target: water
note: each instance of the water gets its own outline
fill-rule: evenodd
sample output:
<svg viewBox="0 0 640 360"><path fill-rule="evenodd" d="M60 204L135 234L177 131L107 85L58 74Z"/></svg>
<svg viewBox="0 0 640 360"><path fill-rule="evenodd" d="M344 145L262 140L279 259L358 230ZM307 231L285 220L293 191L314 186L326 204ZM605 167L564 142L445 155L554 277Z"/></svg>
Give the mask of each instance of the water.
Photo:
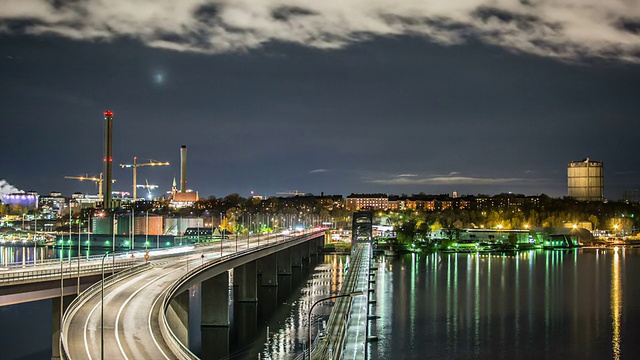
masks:
<svg viewBox="0 0 640 360"><path fill-rule="evenodd" d="M537 251L492 255L458 254L405 255L394 258L380 257L375 294L377 303L370 308L380 318L371 322L371 335L378 335L379 341L368 345L370 359L397 359L399 354L406 359L640 359L640 300L640 283L635 278L640 272L640 249L581 249L569 251Z"/></svg>
<svg viewBox="0 0 640 360"><path fill-rule="evenodd" d="M503 254L453 254L407 255L379 258L375 289L376 304L371 305L372 314L380 317L371 321L371 335L377 335L379 340L368 344L369 359L640 359L640 294L640 283L635 278L640 272L640 249L582 249L567 251L537 251ZM342 281L342 269L348 257L330 255L320 259L322 263L296 270L291 276L281 276L279 287L262 287L258 304L235 304L231 328L203 330L202 359L292 359L306 346L308 309L314 300L338 292ZM37 323L50 328L51 301L0 308L1 336L12 344L8 350L3 347L3 358L47 358L50 353L50 334L19 329ZM315 306L312 319L312 334L316 333L326 320L331 309L331 302Z"/></svg>
<svg viewBox="0 0 640 360"><path fill-rule="evenodd" d="M10 246L0 245L0 267L18 264L26 266L33 265L35 253L36 262L40 262L44 260L77 258L79 252L82 259L89 256L98 257L112 251L110 242L92 240L90 245L83 237L81 247L78 251L77 244L77 238L75 238L71 246L67 245L54 247L40 244L35 248L32 242L23 246ZM143 249L169 248L174 246L173 236L153 236L145 246L145 236L136 237L135 248L131 249L123 245L125 236L118 236L117 245L114 249L118 252L133 250L139 251ZM112 239L108 235L107 239Z"/></svg>
<svg viewBox="0 0 640 360"><path fill-rule="evenodd" d="M39 245L36 249L32 246L0 246L0 267L18 264L29 266L33 265L34 259L34 254L37 254L36 261L38 263L44 260L49 260L63 258L65 259L77 257L78 253L77 248L68 249L68 247L63 249L59 248L54 248L50 246ZM82 248L80 253L83 258L89 255L94 256L105 254L104 253L110 250L103 249L92 249Z"/></svg>
<svg viewBox="0 0 640 360"><path fill-rule="evenodd" d="M233 303L232 316L230 328L202 328L202 349L198 354L203 359L261 359L290 360L301 354L307 345L308 331L308 315L310 306L318 299L339 293L342 283L343 270L348 260L349 256L327 255L319 258L320 263L305 264L302 268L293 267L292 276L279 276L277 287L258 286L258 303ZM329 316L334 302L328 301L315 305L311 318L311 333L314 337L319 329L323 329Z"/></svg>

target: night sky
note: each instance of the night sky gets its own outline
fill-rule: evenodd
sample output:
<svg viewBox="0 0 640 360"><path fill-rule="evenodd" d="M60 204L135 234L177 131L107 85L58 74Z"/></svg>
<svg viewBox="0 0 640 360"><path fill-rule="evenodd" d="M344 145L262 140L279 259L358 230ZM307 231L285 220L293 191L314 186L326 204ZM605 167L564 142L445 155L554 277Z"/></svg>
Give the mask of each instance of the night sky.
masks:
<svg viewBox="0 0 640 360"><path fill-rule="evenodd" d="M392 194L432 193L491 194L506 192L566 196L566 163L587 158L605 163L605 197L619 200L623 189L640 189L640 2L619 0L497 1L300 1L293 0L175 1L80 1L4 0L0 9L0 191L74 192L97 193L95 183L67 179L63 176L98 175L102 170L103 111L114 111L114 190L131 191L132 173L117 164L152 160L172 162L170 167L138 167L138 182L158 185L154 196L170 190L173 177L179 180L179 147L188 146L188 187L205 197L232 194L273 196L293 189L317 195L378 192Z"/></svg>

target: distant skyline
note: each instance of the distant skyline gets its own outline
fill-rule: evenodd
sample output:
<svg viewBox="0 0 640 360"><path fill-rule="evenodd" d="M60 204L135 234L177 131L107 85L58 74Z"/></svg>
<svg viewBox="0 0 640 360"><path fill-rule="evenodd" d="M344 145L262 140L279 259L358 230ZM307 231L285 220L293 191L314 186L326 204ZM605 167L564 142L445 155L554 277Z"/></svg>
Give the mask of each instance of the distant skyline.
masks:
<svg viewBox="0 0 640 360"><path fill-rule="evenodd" d="M117 164L152 160L172 162L170 167L138 167L138 184L156 184L155 197L169 190L174 176L179 182L179 146L188 146L188 186L203 197L233 194L273 196L292 190L319 194L384 193L395 195L421 193L494 194L508 192L559 197L567 195L567 163L588 158L604 163L605 198L620 199L624 189L640 189L640 160L634 149L640 129L640 6L633 3L588 0L476 2L350 1L311 3L293 0L217 1L160 1L144 5L122 0L85 2L32 0L8 0L0 9L0 100L2 131L0 146L0 192L35 190L42 195L57 190L68 196L75 192L98 193L94 183L69 180L63 176L98 175L102 170L102 112L114 110L114 190L132 192L132 173Z"/></svg>

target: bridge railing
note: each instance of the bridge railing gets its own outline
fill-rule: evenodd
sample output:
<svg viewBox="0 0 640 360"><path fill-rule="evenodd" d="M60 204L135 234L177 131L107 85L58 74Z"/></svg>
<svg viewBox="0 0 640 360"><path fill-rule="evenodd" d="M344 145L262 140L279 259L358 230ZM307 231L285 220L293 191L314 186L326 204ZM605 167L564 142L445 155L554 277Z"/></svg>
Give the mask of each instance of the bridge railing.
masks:
<svg viewBox="0 0 640 360"><path fill-rule="evenodd" d="M67 343L66 338L68 319L74 315L92 296L102 291L103 287L103 281L98 281L88 288L73 300L64 313L61 324L60 341L60 357L63 359L70 359L67 350ZM104 279L104 288L125 278L146 270L150 264L145 262L146 263L141 263L136 266L132 266L125 270L109 276Z"/></svg>
<svg viewBox="0 0 640 360"><path fill-rule="evenodd" d="M316 336L316 340L311 345L311 359L334 359L339 358L341 353L348 323L350 320L350 316L353 300L351 297L344 297L336 299L335 304L332 309L327 326L326 335L322 340ZM353 248L352 258L349 262L349 267L345 271L345 278L344 283L340 291L340 295L345 295L355 291L362 267L361 265L364 260L368 263L368 253L363 245L358 245ZM296 356L295 360L301 360L306 358L307 351Z"/></svg>
<svg viewBox="0 0 640 360"><path fill-rule="evenodd" d="M70 277L94 273L101 272L103 268L101 262L86 261L82 261L78 270L78 260L77 259L70 261L65 260L61 262L59 260L48 267L39 267L17 271L0 272L0 286L4 286L13 284L37 281L49 278L53 279L62 277ZM132 267L136 261L129 258L122 259L117 259L114 264L111 261L104 266L105 271L120 270Z"/></svg>
<svg viewBox="0 0 640 360"><path fill-rule="evenodd" d="M180 356L180 359L184 359L195 360L199 358L188 349L177 337L169 325L166 315L168 309L171 301L175 296L178 290L196 274L219 263L243 256L247 254L264 248L310 236L316 235L319 231L304 232L299 236L292 236L284 237L279 241L276 236L273 242L269 242L259 246L232 253L209 261L195 268L175 281L167 290L164 297L160 311L160 329L164 339L175 354Z"/></svg>

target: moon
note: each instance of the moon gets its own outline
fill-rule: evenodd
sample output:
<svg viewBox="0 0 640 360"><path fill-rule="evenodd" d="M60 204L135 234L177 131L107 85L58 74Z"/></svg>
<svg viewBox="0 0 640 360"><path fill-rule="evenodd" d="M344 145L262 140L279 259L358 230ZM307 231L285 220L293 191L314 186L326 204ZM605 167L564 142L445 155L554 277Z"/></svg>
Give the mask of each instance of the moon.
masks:
<svg viewBox="0 0 640 360"><path fill-rule="evenodd" d="M162 72L156 72L153 76L153 80L156 85L162 85L166 81L166 77L164 73Z"/></svg>

